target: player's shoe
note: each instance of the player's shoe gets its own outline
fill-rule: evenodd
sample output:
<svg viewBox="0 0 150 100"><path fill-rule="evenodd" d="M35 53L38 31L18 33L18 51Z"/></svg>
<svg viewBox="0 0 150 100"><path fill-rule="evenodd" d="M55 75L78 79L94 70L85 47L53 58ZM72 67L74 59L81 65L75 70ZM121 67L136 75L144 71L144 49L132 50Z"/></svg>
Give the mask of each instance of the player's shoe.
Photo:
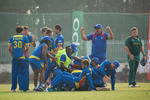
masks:
<svg viewBox="0 0 150 100"><path fill-rule="evenodd" d="M71 91L75 91L77 89L73 88L72 87Z"/></svg>
<svg viewBox="0 0 150 100"><path fill-rule="evenodd" d="M33 91L38 91L38 87L34 87Z"/></svg>
<svg viewBox="0 0 150 100"><path fill-rule="evenodd" d="M38 88L37 91L44 91L45 89L45 87L42 87L42 86Z"/></svg>
<svg viewBox="0 0 150 100"><path fill-rule="evenodd" d="M13 93L17 91L15 90L11 90L12 93L13 91Z"/></svg>
<svg viewBox="0 0 150 100"><path fill-rule="evenodd" d="M48 92L48 88L45 88L44 92Z"/></svg>
<svg viewBox="0 0 150 100"><path fill-rule="evenodd" d="M133 85L133 87L141 87L138 85Z"/></svg>
<svg viewBox="0 0 150 100"><path fill-rule="evenodd" d="M130 88L133 88L134 86L132 84L127 86Z"/></svg>
<svg viewBox="0 0 150 100"><path fill-rule="evenodd" d="M44 91L46 87L45 88L45 84L41 84L41 85L42 86L38 87L38 91Z"/></svg>

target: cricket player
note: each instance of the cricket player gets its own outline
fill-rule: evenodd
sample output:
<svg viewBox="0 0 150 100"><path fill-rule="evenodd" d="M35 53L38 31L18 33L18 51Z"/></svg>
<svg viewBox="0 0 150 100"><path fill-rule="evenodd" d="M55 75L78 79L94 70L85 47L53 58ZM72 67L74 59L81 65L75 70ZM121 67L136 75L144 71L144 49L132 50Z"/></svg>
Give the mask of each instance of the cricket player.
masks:
<svg viewBox="0 0 150 100"><path fill-rule="evenodd" d="M27 52L29 48L29 42L26 36L23 35L23 27L19 26L17 26L16 29L16 34L13 35L10 39L8 44L8 48L12 58L12 86L11 88L12 92L16 92L15 91L17 87L17 78L18 80L19 86L19 90L27 91L28 89L27 85L26 87L26 82L24 81L26 81L25 77L27 70L28 64L25 58L25 52Z"/></svg>
<svg viewBox="0 0 150 100"><path fill-rule="evenodd" d="M29 27L27 26L23 26L24 30L23 29L23 33L28 39L30 44L34 47L36 46L35 40L33 39L31 35L29 35ZM25 80L27 88L29 88L29 58L28 60L29 56L29 51L28 51L26 52L25 53L25 57L28 64L26 75L25 74L26 82Z"/></svg>
<svg viewBox="0 0 150 100"><path fill-rule="evenodd" d="M73 60L72 68L79 69L79 70L82 69L82 61L78 60ZM80 58L81 60L85 60L86 59L90 62L88 57L86 56L81 56Z"/></svg>
<svg viewBox="0 0 150 100"><path fill-rule="evenodd" d="M34 36L29 34L29 27L27 26L23 26L24 28L24 32L23 30L24 35L28 38L30 44L34 47L36 47L35 39L33 38Z"/></svg>
<svg viewBox="0 0 150 100"><path fill-rule="evenodd" d="M41 31L42 31L42 35L45 36L47 36L47 32L46 34L48 27L43 27Z"/></svg>
<svg viewBox="0 0 150 100"><path fill-rule="evenodd" d="M46 36L50 37L51 41L49 45L48 46L48 53L51 54L52 54L52 50L53 51L55 47L54 42L54 40L52 36L53 36L53 32L51 28L47 27L43 27L41 31L43 35L40 39L39 42L41 42L44 36ZM44 83L45 83L49 75L49 71L52 69L51 64L52 66L51 62L52 64L52 59L50 58L47 59L48 62L48 66L45 71L46 78L45 76ZM39 83L38 88L40 88L42 84L40 80L39 79ZM39 61L44 65L44 64L43 60ZM41 72L40 72L40 75L43 73ZM40 76L38 76L40 77L42 76ZM51 55L51 57L52 57L52 56Z"/></svg>
<svg viewBox="0 0 150 100"><path fill-rule="evenodd" d="M57 50L62 50L64 47L63 48L64 44L64 38L61 32L62 29L60 25L59 24L55 25L54 30L54 31L56 35L55 42L55 47L59 49Z"/></svg>
<svg viewBox="0 0 150 100"><path fill-rule="evenodd" d="M48 78L49 77L51 72L52 72L53 68L57 66L56 63L56 61L54 53L55 49L54 40L52 36L53 36L53 32L51 28L48 28L46 33L48 37L49 36L51 38L51 42L49 46L48 47L48 51L51 55L51 58L48 58L48 66L45 71L45 78L44 82L46 82ZM52 60L52 58L53 58L53 59Z"/></svg>
<svg viewBox="0 0 150 100"><path fill-rule="evenodd" d="M80 60L82 60L77 58L77 57L72 56L72 53L79 51L77 50L77 46L76 45L72 43L71 45L66 47L66 52L62 54L60 54L60 57L58 59L58 64L59 68L63 71L66 71L71 72L72 71L71 68L69 68L70 63L71 65L72 59ZM56 55L56 57L57 57L57 56Z"/></svg>
<svg viewBox="0 0 150 100"><path fill-rule="evenodd" d="M108 79L109 81L109 77L111 77L111 89L114 90L115 90L115 86L116 74L116 70L120 65L118 61L113 61L115 62L106 61L106 60L102 62L100 66L99 64L96 68L93 69L95 70L92 70L92 73L95 79L96 78L99 79L97 78L102 79L103 77L103 82L104 82L106 86L107 84ZM100 82L100 86L103 86L101 83L102 82L96 81L98 82L97 84L97 86Z"/></svg>
<svg viewBox="0 0 150 100"><path fill-rule="evenodd" d="M108 26L105 28L108 30L109 34L103 32L102 27L102 25L98 24L97 24L94 26L95 32L87 35L86 36L84 32L85 28L83 27L82 26L80 30L82 39L86 41L89 40L93 41L92 42L92 50L90 56L91 60L94 56L95 57L99 58L99 63L100 65L102 61L103 62L106 58L106 52L107 44L107 40L112 40L114 36L113 37L113 33L110 27Z"/></svg>
<svg viewBox="0 0 150 100"><path fill-rule="evenodd" d="M49 88L47 89L51 92L52 92L54 88L58 85L63 83L67 85L71 90L77 89L81 87L82 87L83 83L84 85L85 79L88 79L88 83L90 84L90 90L95 90L95 88L93 84L92 77L91 69L87 66L89 66L89 64L88 60L83 60L82 63L83 70L81 74L77 77L72 75L69 73L64 72L56 77L54 77L56 78L52 80Z"/></svg>
<svg viewBox="0 0 150 100"><path fill-rule="evenodd" d="M142 46L142 43L140 37L138 35L138 29L137 27L132 27L130 30L130 34L132 35L128 37L125 42L125 49L127 53L128 57L127 55L129 66L129 78L127 79L129 79L128 83L129 81L128 87L138 87L138 85L136 85L136 79L135 81L136 77L136 74L140 59L140 52L142 52L144 60L146 60L146 56L144 50Z"/></svg>
<svg viewBox="0 0 150 100"><path fill-rule="evenodd" d="M44 82L45 76L44 78L45 72L45 68L46 68L48 64L47 63L48 51L47 53L48 49L48 45L49 45L51 40L49 36L46 36L42 37L40 44L32 53L32 54L29 59L29 61L31 65L32 69L34 73L34 91L39 91L37 90L41 89L39 90L44 89L45 85ZM42 86L38 88L37 85L38 76L39 72L41 75L40 79L41 85ZM44 63L44 66L41 62L41 59Z"/></svg>

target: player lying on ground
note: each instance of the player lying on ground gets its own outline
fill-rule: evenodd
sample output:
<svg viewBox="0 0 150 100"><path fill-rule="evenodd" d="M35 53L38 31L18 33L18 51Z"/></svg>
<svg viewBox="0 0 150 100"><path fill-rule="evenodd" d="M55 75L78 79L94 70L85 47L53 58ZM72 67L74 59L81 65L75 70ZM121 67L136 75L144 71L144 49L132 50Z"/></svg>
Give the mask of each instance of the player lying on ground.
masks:
<svg viewBox="0 0 150 100"><path fill-rule="evenodd" d="M61 74L56 76L50 83L50 85L48 89L49 91L53 91L53 89L59 85L64 84L71 90L77 89L81 87L82 87L83 83L84 85L85 79L87 79L89 84L90 84L90 90L95 90L95 88L93 84L92 77L91 69L89 68L89 64L88 60L84 60L83 62L82 60L82 65L83 69L82 73L77 77L69 73L65 72L64 72Z"/></svg>
<svg viewBox="0 0 150 100"><path fill-rule="evenodd" d="M114 68L113 67L114 63L116 67L117 65L116 69L119 65L119 62L117 61L115 61L112 63L108 61L101 62L103 63L100 65L98 64L99 60L97 57L94 57L91 62L89 66L92 70L93 84L94 82L95 87L104 87L102 88L96 88L99 90L109 90L109 88L107 86L107 81L110 80L110 78L107 76L111 76L111 81L112 90L116 89L115 88L115 76L116 72ZM74 61L74 67L78 68L78 69L82 68L80 66L80 62ZM74 75L78 75L83 71L76 70L72 72ZM86 59L88 57L82 57ZM84 90L86 90L85 88Z"/></svg>

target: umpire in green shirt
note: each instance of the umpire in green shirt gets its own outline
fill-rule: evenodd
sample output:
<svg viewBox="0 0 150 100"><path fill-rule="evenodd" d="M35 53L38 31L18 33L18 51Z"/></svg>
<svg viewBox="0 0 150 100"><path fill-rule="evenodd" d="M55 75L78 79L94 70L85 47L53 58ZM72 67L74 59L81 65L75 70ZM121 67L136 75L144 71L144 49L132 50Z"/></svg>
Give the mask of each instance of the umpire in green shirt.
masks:
<svg viewBox="0 0 150 100"><path fill-rule="evenodd" d="M128 80L129 84L129 87L138 87L138 85L136 85L136 79L135 81L136 77L136 74L140 59L140 51L141 51L143 55L143 59L146 60L146 58L144 50L142 46L142 44L141 40L138 36L138 29L136 27L132 27L130 30L131 36L128 37L125 42L125 49L128 55L128 61L130 69L129 72L129 82Z"/></svg>

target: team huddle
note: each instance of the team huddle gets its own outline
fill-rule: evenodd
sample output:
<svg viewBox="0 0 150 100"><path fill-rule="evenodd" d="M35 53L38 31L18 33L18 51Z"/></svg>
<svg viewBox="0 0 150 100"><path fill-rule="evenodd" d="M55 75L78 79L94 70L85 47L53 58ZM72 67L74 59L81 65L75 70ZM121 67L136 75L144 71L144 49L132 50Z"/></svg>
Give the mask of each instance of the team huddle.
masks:
<svg viewBox="0 0 150 100"><path fill-rule="evenodd" d="M64 39L61 33L61 25L55 25L54 30L56 37L54 40L53 35L53 30L48 27L43 27L41 31L43 35L39 40L40 44L36 46L34 36L28 35L29 29L28 31L28 26L16 26L16 33L10 39L8 45L9 51L12 57L12 86L11 88L12 92L15 92L17 87L17 80L19 84L19 90L24 92L29 90L29 64L31 65L34 75L34 87L33 91L43 91L47 92L58 91L85 91L92 90L90 91L97 90L111 90L107 85L108 81L111 80L111 89L115 91L116 70L120 65L118 61L111 62L106 60L106 40L113 39L113 34L109 26L105 28L109 31L109 34L101 32L102 27L99 23L93 27L97 31L86 36L84 33L84 29L82 26L81 31L80 29L83 40L92 40L93 44L91 54L89 57L85 56L77 57L72 54L78 52L77 45L73 43L71 43L64 48ZM30 56L28 52L31 46L36 47ZM97 46L101 44L101 47Z"/></svg>

